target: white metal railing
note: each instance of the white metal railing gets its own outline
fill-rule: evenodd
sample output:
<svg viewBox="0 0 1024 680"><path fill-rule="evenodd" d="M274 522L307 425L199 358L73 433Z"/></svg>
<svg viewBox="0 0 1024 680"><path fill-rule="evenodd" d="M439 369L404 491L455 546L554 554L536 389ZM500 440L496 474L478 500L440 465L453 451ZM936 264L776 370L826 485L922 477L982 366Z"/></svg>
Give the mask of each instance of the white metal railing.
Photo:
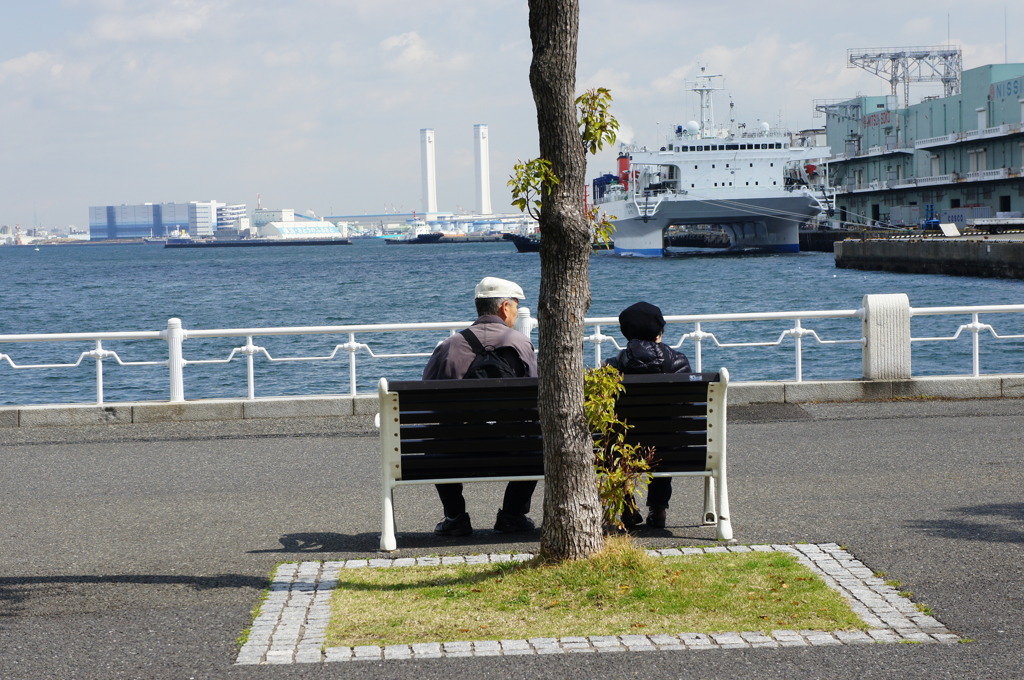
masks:
<svg viewBox="0 0 1024 680"><path fill-rule="evenodd" d="M986 333L995 339L1006 340L1019 340L1024 339L1024 334L999 334L991 324L981 323L980 314L1015 313L1024 312L1024 305L999 305L995 306L915 308L911 310L913 316L953 315L970 315L971 319L970 323L959 325L953 335L949 336L910 338L912 342L945 342L958 340L964 332L971 333L972 361L972 377L979 377L981 368L980 359L981 335Z"/></svg>
<svg viewBox="0 0 1024 680"><path fill-rule="evenodd" d="M779 347L790 337L794 342L795 381L803 381L803 340L808 337L821 345L834 345L849 344L862 346L865 340L859 333L854 338L823 340L816 330L802 327L805 320L820 319L861 319L864 310L841 310L837 311L816 311L732 314L689 315L665 316L667 324L693 325L693 331L682 333L674 344L670 341L676 336L669 330L670 326L666 328L666 344L679 350L688 339L694 346L691 366L695 372L703 371L703 351L706 343L713 343L715 347L723 349L734 348ZM703 328L704 324L732 323L752 321L791 321L793 326L778 333L775 338L761 341L732 342L722 341L719 336L726 334L706 332ZM584 342L594 345L594 366L601 365L603 358L602 345L609 342L617 351L624 348L615 338L602 333L601 326L618 326L617 317L586 318L585 325L594 329L584 337Z"/></svg>
<svg viewBox="0 0 1024 680"><path fill-rule="evenodd" d="M169 402L185 401L184 367L231 363L242 357L246 363L247 399L256 398L256 357L269 363L332 362L340 356L347 358L349 396L357 395L358 357L363 355L373 359L428 358L437 342L436 335L409 351L387 351L364 340L384 334L407 334L440 331L451 334L470 324L470 320L429 323L384 324L185 330L178 319L170 319L164 331L0 335L0 346L17 345L16 351L0 352L0 370L75 369L88 359L95 362L95 403L104 403L104 364L109 361L125 367L156 366L165 368L169 377ZM993 325L981 322L981 315L1024 315L1024 305L910 308L905 296L865 296L865 306L852 310L775 312L667 316L666 343L678 349L689 341L693 349L687 349L694 371L703 371L703 354L708 347L753 351L781 347L792 341L794 382L804 381L804 357L807 343L823 346L851 345L876 352L886 352L889 345L953 342L969 332L972 340L972 377L981 376L981 340L984 335L1000 341L1024 340L1024 333L998 332ZM303 356L276 356L253 340L282 336L342 336L346 341L324 343L325 351ZM14 353L28 343L85 343L92 346L69 362L46 363L34 362L19 363ZM617 325L617 317L586 318L583 342L592 348L594 365L602 364L605 344L617 351L623 347L616 338L605 334L602 329ZM869 323L865 312L871 299L898 298L905 310L906 328L875 328L879 323ZM166 344L167 359L130 361L103 345L115 341L159 341ZM243 338L245 343L233 348L223 358L189 359L184 355L187 341L212 338ZM909 318L926 316L969 317L969 323L957 323L951 334L910 337ZM753 339L739 325L752 323L776 322L775 330ZM531 335L538 325L527 307L521 307L517 329ZM1022 347L1016 342L1008 356L1020 356ZM825 330L814 326L827 321L839 321ZM904 371L908 380L911 376L908 357ZM846 337L824 337L841 331ZM853 321L856 325L848 330L843 324ZM871 377L865 362L863 376ZM779 321L786 327L778 331Z"/></svg>

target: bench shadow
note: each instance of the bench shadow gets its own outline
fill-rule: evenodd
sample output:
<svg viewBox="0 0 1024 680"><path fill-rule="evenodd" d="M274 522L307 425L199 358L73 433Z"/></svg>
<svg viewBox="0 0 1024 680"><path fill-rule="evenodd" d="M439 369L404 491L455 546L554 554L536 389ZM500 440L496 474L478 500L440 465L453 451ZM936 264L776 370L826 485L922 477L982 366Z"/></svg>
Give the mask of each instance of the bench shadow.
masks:
<svg viewBox="0 0 1024 680"><path fill-rule="evenodd" d="M539 547L540 530L518 534L507 534L485 529L464 537L439 537L429 531L397 533L397 543L400 549L426 549L442 553L452 549L478 548L478 552L508 552L513 545L519 550L525 549L530 552L536 552ZM376 532L367 532L356 534L346 534L334 532L299 532L282 535L279 539L280 547L247 551L251 554L270 553L288 554L367 553L379 553L380 534ZM684 526L673 526L663 529L641 527L630 533L637 538L661 538L708 543L707 528L700 525Z"/></svg>
<svg viewBox="0 0 1024 680"><path fill-rule="evenodd" d="M970 506L950 509L949 513L960 516L944 519L928 519L912 521L906 524L911 528L934 536L962 540L1024 544L1024 503L1002 503Z"/></svg>
<svg viewBox="0 0 1024 680"><path fill-rule="evenodd" d="M370 553L379 551L380 535L377 531L357 534L345 534L332 532L305 532L286 534L279 538L280 548L248 551L252 554L263 553ZM430 532L397 532L397 542L400 548L419 549L428 548L440 551L450 548L461 548L478 546L483 550L498 546L537 542L540 536L540 530L524 534L505 534L484 530L479 530L467 537L439 537Z"/></svg>

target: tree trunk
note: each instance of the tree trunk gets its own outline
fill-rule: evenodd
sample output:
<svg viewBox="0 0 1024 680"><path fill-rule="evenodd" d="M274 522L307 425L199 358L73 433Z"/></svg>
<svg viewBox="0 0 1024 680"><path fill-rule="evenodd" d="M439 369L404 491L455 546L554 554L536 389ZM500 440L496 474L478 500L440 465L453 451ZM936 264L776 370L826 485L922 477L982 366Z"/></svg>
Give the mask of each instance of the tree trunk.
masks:
<svg viewBox="0 0 1024 680"><path fill-rule="evenodd" d="M578 0L529 0L529 20L533 50L530 79L537 110L540 157L550 162L559 183L541 197L541 280L538 300L539 342L539 406L544 445L545 475L544 521L540 549L542 558L557 561L589 557L603 546L601 511L593 462L593 447L583 408L583 321L590 304L589 265L592 237L582 209L586 162L575 106L575 79L579 13Z"/></svg>

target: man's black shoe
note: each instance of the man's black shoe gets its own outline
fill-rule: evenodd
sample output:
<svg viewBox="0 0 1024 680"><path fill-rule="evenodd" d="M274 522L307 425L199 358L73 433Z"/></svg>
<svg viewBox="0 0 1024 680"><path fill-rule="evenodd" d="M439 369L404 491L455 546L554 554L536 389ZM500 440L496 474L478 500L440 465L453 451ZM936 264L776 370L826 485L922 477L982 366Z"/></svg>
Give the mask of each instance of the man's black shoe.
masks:
<svg viewBox="0 0 1024 680"><path fill-rule="evenodd" d="M494 528L495 531L503 533L525 533L534 531L536 528L535 524L529 517L524 514L516 514L507 512L499 509Z"/></svg>
<svg viewBox="0 0 1024 680"><path fill-rule="evenodd" d="M434 534L440 536L451 536L456 537L467 536L471 534L473 530L470 521L470 516L465 512L453 519L445 517L441 522L437 524L434 530Z"/></svg>
<svg viewBox="0 0 1024 680"><path fill-rule="evenodd" d="M667 519L667 508L661 508L651 507L646 521L647 525L652 528L662 529L666 527Z"/></svg>
<svg viewBox="0 0 1024 680"><path fill-rule="evenodd" d="M639 510L635 509L630 510L628 509L622 513L621 520L626 529L631 530L641 525L644 520L642 515Z"/></svg>

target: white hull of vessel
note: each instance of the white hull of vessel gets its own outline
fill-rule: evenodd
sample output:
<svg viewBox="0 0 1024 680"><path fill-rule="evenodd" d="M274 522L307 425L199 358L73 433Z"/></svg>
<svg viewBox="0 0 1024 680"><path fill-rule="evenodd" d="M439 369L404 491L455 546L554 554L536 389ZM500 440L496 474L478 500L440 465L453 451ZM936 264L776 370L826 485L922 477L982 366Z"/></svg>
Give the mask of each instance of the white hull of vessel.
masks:
<svg viewBox="0 0 1024 680"><path fill-rule="evenodd" d="M720 228L729 236L731 249L753 249L777 252L799 252L799 226L819 213L822 208L813 196L799 190L791 192L779 192L780 196L764 196L756 198L688 199L663 199L650 215L654 200L620 201L603 204L602 208L610 215L615 215L615 254L638 257L662 257L664 248L664 231L671 226L713 224Z"/></svg>

